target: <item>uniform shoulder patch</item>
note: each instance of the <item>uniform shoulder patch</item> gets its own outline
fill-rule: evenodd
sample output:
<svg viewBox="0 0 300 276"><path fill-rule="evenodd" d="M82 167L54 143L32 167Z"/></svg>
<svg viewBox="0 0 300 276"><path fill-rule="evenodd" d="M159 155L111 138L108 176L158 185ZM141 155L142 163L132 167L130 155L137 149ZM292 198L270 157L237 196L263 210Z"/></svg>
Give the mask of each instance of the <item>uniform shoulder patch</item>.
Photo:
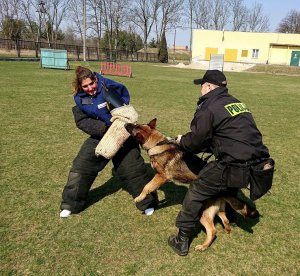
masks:
<svg viewBox="0 0 300 276"><path fill-rule="evenodd" d="M228 104L224 106L225 108L229 113L232 117L246 112L251 113L249 109L248 109L244 103L230 103L232 104Z"/></svg>

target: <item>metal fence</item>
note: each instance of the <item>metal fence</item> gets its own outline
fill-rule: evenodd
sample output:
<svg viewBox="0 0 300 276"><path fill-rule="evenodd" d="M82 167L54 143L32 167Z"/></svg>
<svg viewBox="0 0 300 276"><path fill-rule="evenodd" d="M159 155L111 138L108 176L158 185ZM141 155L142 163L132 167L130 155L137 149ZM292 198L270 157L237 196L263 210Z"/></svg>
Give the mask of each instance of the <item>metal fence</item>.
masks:
<svg viewBox="0 0 300 276"><path fill-rule="evenodd" d="M11 58L30 58L40 58L40 49L43 48L65 50L67 50L68 54L68 58L71 60L83 60L83 46L79 45L73 45L57 43L50 43L42 41L38 42L29 41L23 40L18 40L6 39L0 38L0 50L2 50L2 54L0 56ZM139 52L134 52L119 50L112 50L103 48L91 47L86 47L86 59L90 61L109 61L113 62L120 61L135 61L154 62L158 62L158 55L154 53L146 53L146 54Z"/></svg>

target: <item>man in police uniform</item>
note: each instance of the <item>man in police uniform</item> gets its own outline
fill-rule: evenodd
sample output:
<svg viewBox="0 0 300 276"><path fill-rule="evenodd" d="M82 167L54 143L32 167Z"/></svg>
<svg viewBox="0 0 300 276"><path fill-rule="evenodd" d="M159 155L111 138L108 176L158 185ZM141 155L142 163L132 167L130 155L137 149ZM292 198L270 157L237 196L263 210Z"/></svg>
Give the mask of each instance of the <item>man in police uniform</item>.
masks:
<svg viewBox="0 0 300 276"><path fill-rule="evenodd" d="M195 114L190 127L191 131L183 135L177 136L176 143L185 150L196 154L202 152L212 152L216 160L208 163L199 173L199 179L193 182L190 186L183 202L183 206L176 219L176 225L179 229L178 234L170 236L168 242L171 247L178 255L183 256L188 254L190 237L198 220L204 201L212 197L228 195L235 195L241 187L246 187L249 180L242 171L232 172L228 169L228 164L246 164L259 161L269 157L268 149L262 144L262 136L256 125L251 113L244 103L242 103L228 93L226 76L220 71L216 70L208 70L205 74L202 79L194 80L194 84L201 85L201 94Z"/></svg>

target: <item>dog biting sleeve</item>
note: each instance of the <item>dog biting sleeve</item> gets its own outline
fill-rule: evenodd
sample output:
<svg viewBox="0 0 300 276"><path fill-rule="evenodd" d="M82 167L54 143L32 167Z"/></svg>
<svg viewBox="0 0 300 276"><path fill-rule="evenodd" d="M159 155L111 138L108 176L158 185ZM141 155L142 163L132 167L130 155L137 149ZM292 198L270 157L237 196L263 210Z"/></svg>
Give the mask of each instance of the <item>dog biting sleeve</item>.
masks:
<svg viewBox="0 0 300 276"><path fill-rule="evenodd" d="M95 150L96 157L100 155L108 159L110 159L116 154L123 144L129 137L130 135L124 127L125 123L136 123L138 119L138 115L132 105L126 105L121 107L116 108L111 111L112 116L111 120L112 124L107 131L103 137L100 141Z"/></svg>

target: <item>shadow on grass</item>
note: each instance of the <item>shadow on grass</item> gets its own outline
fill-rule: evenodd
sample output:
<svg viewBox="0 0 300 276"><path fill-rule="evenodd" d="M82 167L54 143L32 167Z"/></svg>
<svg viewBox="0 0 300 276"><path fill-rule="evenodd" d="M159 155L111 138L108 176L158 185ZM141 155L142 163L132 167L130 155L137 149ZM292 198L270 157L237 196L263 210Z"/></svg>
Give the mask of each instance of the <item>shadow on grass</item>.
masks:
<svg viewBox="0 0 300 276"><path fill-rule="evenodd" d="M230 212L228 209L232 209L229 205L228 208L226 208L226 214L234 212L234 214L232 218L229 216L229 221L232 222L232 226L234 227L236 226L240 228L249 233L253 233L253 232L252 228L258 223L260 218L260 214L258 212L258 216L256 218L252 218L244 217L241 215L232 210ZM253 209L256 209L256 206L254 202L245 195L244 194L242 191L239 191L237 198L246 203Z"/></svg>
<svg viewBox="0 0 300 276"><path fill-rule="evenodd" d="M127 188L118 178L115 174L114 168L112 171L112 177L106 182L102 185L90 190L88 197L87 202L84 209L86 209L106 197L116 192L121 189L128 192ZM163 191L165 195L165 199L159 202L158 209L165 208L174 205L181 204L187 191L187 187L181 186L176 184L172 182L168 182L161 186L159 190ZM147 174L149 175L149 179L152 179L154 175L154 172L150 164L146 163Z"/></svg>
<svg viewBox="0 0 300 276"><path fill-rule="evenodd" d="M114 193L123 188L123 186L121 182L116 177L112 177L106 182L102 185L95 188L89 191L88 199L84 208L85 209L89 208L91 206L107 196L108 196Z"/></svg>
<svg viewBox="0 0 300 276"><path fill-rule="evenodd" d="M122 189L128 192L127 188L122 183L115 175L114 170L112 170L112 177L106 182L102 185L91 190L90 190L88 198L86 205L84 209L88 208L99 201L105 197L110 195ZM157 209L161 209L169 207L175 205L182 204L183 201L188 189L188 185L179 185L175 183L170 181L162 185L159 190L164 192L165 198L159 202ZM231 224L232 228L238 227L249 233L253 233L252 229L259 221L260 214L257 218L245 218L236 212L227 204L226 207L226 214ZM241 190L236 197L245 202L253 208L256 209L255 204L246 196L245 196ZM154 172L150 165L151 164L146 164L147 168L147 172L149 175L150 179L154 176ZM204 227L198 222L196 226L195 233L200 233L201 231L205 231ZM215 222L222 224L220 219L216 215Z"/></svg>
<svg viewBox="0 0 300 276"><path fill-rule="evenodd" d="M183 201L188 189L188 186L184 186L178 185L173 182L167 182L159 188L159 190L164 192L165 196L165 198L159 202L158 210L159 209L166 208L170 206L175 205L182 204Z"/></svg>

